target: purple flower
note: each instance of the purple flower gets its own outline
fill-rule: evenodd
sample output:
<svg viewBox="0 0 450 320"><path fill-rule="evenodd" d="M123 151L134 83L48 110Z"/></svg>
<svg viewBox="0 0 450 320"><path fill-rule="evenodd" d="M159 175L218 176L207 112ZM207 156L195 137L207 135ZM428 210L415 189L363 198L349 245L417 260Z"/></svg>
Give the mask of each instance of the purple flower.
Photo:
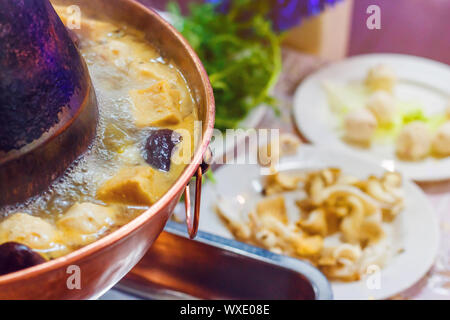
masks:
<svg viewBox="0 0 450 320"><path fill-rule="evenodd" d="M342 0L257 0L260 1L267 1L271 3L272 10L269 14L269 18L272 19L275 30L280 31L284 31L300 24L303 18L316 15L323 11L327 5L333 5ZM227 12L230 4L234 0L206 0L206 2L217 4L220 12Z"/></svg>

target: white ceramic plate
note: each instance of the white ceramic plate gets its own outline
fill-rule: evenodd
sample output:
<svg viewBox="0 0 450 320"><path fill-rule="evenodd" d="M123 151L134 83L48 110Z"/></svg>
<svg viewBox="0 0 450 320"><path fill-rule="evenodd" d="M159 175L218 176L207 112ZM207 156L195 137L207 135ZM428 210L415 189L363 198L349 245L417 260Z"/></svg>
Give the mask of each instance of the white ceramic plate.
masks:
<svg viewBox="0 0 450 320"><path fill-rule="evenodd" d="M389 165L406 176L414 180L421 181L444 180L450 178L450 157L442 159L429 158L419 162L407 162L398 160L395 155L395 147L393 143L383 144L373 143L370 149L362 149L348 144L342 141L336 128L337 117L331 111L327 101L326 93L322 86L324 81L330 81L343 84L353 81L363 81L370 67L380 64L385 64L391 67L396 73L399 79L395 92L396 97L400 99L420 101L426 114L431 114L444 111L450 97L450 67L444 64L418 57L394 54L371 54L367 55L356 56L323 68L308 77L298 88L294 100L294 115L298 128L309 141L317 145L331 146L347 150L358 155L385 161Z"/></svg>
<svg viewBox="0 0 450 320"><path fill-rule="evenodd" d="M214 158L213 157L213 162L220 163L224 156L230 156L234 153L235 147L241 145L245 140L248 134L243 134L237 135L235 139L231 140L226 138L225 133L221 133L221 135L217 136L218 131L213 133L214 134L210 144L210 149L212 150ZM240 123L238 127L245 130L253 128L257 128L263 119L270 109L271 108L265 105L260 105L252 110Z"/></svg>
<svg viewBox="0 0 450 320"><path fill-rule="evenodd" d="M437 217L432 207L423 193L415 184L407 180L404 184L406 208L394 223L394 228L396 237L404 249L403 253L396 255L381 271L379 281L380 289L371 289L366 284L366 280L348 283L333 282L332 285L335 299L382 299L390 297L410 287L426 274L432 265L438 250L439 228ZM228 198L243 199L258 191L260 183L260 168L256 165L225 165L215 172L216 184L208 182L204 187L201 210L200 229L209 232L225 237L232 238L231 234L214 211L214 207L219 195ZM361 160L346 152L309 146L301 146L299 152L294 156L283 158L281 162L281 169L313 170L332 166L341 168L345 173L364 178L371 174L382 175L385 170L379 163Z"/></svg>

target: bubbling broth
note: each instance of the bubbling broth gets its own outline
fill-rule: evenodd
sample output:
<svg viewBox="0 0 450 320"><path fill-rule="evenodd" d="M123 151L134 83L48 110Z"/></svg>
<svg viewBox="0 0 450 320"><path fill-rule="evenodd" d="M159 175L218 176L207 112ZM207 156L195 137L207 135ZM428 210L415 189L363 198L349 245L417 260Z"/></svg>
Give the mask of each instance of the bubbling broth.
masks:
<svg viewBox="0 0 450 320"><path fill-rule="evenodd" d="M55 258L92 242L125 224L148 208L164 194L182 173L194 151L194 122L198 119L196 105L184 77L174 64L164 59L139 31L109 22L87 18L83 18L80 30L73 30L80 50L87 64L97 96L99 109L99 120L96 138L88 152L71 166L61 178L52 185L48 191L22 204L0 209L0 243L13 241L25 244L48 259ZM55 7L64 23L67 19L65 7Z"/></svg>

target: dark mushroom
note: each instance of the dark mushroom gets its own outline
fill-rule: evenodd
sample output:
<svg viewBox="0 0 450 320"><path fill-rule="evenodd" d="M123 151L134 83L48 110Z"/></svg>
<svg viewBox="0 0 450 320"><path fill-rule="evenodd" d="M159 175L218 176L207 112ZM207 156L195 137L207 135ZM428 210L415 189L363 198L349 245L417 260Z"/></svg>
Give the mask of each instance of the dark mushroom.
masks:
<svg viewBox="0 0 450 320"><path fill-rule="evenodd" d="M33 251L32 249L25 245L13 242L8 242L0 245L0 275L3 275L21 270L30 267L40 264L46 261L41 255Z"/></svg>
<svg viewBox="0 0 450 320"><path fill-rule="evenodd" d="M182 138L180 134L172 130L168 129L160 129L151 131L147 140L145 148L145 153L144 157L147 163L153 167L159 170L167 172L170 171L171 161L172 152L176 145L182 141Z"/></svg>

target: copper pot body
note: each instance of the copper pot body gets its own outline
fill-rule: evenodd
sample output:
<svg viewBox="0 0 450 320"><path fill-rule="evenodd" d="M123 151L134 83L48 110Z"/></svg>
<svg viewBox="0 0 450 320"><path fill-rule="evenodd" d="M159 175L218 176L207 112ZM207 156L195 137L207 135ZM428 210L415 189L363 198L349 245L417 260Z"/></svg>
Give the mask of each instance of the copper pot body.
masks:
<svg viewBox="0 0 450 320"><path fill-rule="evenodd" d="M79 5L83 12L87 10L97 13L99 18L106 17L114 21L126 24L145 32L147 39L165 55L173 61L185 76L199 107L199 116L203 123L203 134L202 141L196 151L192 161L169 191L147 211L126 225L107 236L83 248L58 259L21 271L0 277L0 299L92 299L98 297L108 290L132 269L143 256L164 228L191 177L196 173L210 142L214 125L214 114L215 110L213 92L206 73L197 56L183 37L168 23L155 12L132 0L53 0L53 4Z"/></svg>

